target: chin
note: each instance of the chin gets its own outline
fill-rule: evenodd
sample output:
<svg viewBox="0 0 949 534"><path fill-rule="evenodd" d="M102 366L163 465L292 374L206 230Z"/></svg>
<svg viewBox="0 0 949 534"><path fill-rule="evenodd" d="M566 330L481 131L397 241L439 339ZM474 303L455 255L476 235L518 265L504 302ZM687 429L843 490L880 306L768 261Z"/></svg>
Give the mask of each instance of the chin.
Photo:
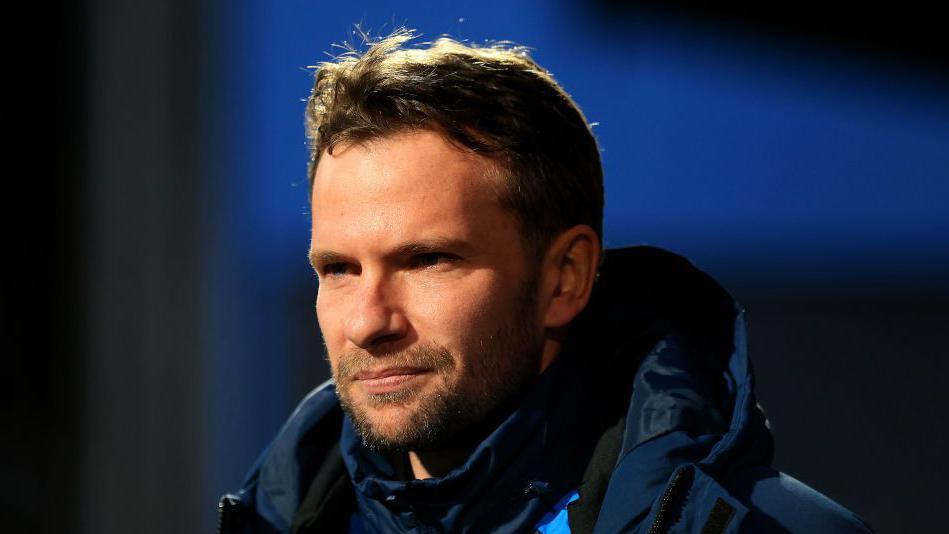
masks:
<svg viewBox="0 0 949 534"><path fill-rule="evenodd" d="M376 427L401 427L408 421L416 410L415 402L410 405L401 404L397 405L387 405L368 408L368 412L370 419L374 422Z"/></svg>
<svg viewBox="0 0 949 534"><path fill-rule="evenodd" d="M396 440L405 433L406 428L413 419L416 408L412 402L413 406L399 405L387 405L375 407L369 407L363 408L363 413L373 433L379 437L386 440Z"/></svg>

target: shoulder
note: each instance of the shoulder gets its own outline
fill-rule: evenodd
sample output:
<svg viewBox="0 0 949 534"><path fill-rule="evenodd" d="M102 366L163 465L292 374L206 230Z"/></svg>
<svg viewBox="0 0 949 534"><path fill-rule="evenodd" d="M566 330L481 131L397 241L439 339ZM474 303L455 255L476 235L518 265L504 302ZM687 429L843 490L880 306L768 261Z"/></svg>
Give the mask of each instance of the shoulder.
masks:
<svg viewBox="0 0 949 534"><path fill-rule="evenodd" d="M333 384L326 382L314 390L303 399L272 441L260 456L245 479L236 504L260 522L280 531L288 529L299 505L308 490L311 480L338 439L342 415Z"/></svg>
<svg viewBox="0 0 949 534"><path fill-rule="evenodd" d="M756 468L743 473L733 480L733 491L739 494L750 509L742 525L741 532L803 532L826 533L868 533L872 530L855 514L821 493L793 477L769 468Z"/></svg>

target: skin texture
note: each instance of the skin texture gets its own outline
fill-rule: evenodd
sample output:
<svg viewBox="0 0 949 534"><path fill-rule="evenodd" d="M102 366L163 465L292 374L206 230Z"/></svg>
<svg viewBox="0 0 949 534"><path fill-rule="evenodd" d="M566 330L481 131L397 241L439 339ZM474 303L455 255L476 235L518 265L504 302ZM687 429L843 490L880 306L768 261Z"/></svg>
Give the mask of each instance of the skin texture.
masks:
<svg viewBox="0 0 949 534"><path fill-rule="evenodd" d="M530 382L557 356L565 326L587 303L600 253L598 238L588 226L571 227L555 240L542 261L528 260L516 219L497 202L503 179L492 161L449 144L437 132L422 130L395 134L363 143L338 146L322 156L313 180L311 260L319 278L317 314L340 399L367 445L392 453L407 453L414 477L440 476L464 460L465 447L453 440Z"/></svg>

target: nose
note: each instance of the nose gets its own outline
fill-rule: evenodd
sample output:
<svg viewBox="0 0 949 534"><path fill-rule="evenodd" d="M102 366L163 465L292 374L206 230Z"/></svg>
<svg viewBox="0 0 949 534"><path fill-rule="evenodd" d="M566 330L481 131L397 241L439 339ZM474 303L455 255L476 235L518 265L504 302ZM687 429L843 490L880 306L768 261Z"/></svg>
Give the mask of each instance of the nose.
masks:
<svg viewBox="0 0 949 534"><path fill-rule="evenodd" d="M384 343L397 341L404 337L408 330L408 320L398 305L397 290L389 284L383 275L364 271L360 277L360 286L352 296L350 314L346 321L345 327L348 340L356 346L365 350L373 349Z"/></svg>

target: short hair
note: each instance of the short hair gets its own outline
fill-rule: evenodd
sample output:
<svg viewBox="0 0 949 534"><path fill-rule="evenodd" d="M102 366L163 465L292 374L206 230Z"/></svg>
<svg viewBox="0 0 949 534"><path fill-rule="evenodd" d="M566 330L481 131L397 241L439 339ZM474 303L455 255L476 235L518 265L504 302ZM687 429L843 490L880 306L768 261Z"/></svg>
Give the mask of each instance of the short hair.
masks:
<svg viewBox="0 0 949 534"><path fill-rule="evenodd" d="M460 42L443 36L433 43L406 44L417 37L412 30L399 29L383 39L367 40L364 52L350 47L346 53L316 66L315 82L306 107L306 129L310 150L308 174L311 188L320 156L340 143L367 141L405 131L430 129L441 133L448 141L496 161L507 182L499 200L518 220L527 249L541 258L554 238L564 230L578 224L590 225L602 241L603 175L598 147L590 126L580 109L549 73L529 57L527 49L507 42L478 45Z"/></svg>

